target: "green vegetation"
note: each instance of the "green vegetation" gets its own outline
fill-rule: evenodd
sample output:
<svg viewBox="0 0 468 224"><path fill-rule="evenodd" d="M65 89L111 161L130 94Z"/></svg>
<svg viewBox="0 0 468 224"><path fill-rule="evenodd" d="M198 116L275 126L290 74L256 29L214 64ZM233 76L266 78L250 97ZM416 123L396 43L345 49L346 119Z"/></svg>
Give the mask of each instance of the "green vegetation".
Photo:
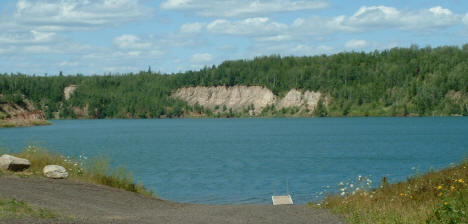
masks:
<svg viewBox="0 0 468 224"><path fill-rule="evenodd" d="M53 118L56 111L60 118L88 117L93 118L154 118L192 116L229 117L238 116L249 116L244 113L234 113L225 108L221 114L210 111L198 106L189 106L184 102L170 97L172 91L183 86L255 85L264 86L281 96L293 88L305 90L320 91L331 98L329 104L320 106L313 114L317 116L421 116L468 115L468 43L461 47L419 48L415 46L367 53L361 52L354 52L308 57L283 57L277 56L261 57L250 60L227 61L217 66L207 67L201 70L169 75L144 71L137 74L111 74L100 76L85 76L81 75L67 76L31 76L20 74L0 74L0 92L6 96L14 95L2 100L15 101L14 94L20 94L33 101L37 107L45 112L47 119ZM78 84L78 88L69 101L64 101L63 88L72 84ZM291 116L291 111L277 111L273 108L267 108L263 116ZM80 108L88 114L77 113L76 108Z"/></svg>
<svg viewBox="0 0 468 224"><path fill-rule="evenodd" d="M404 182L389 185L385 183L378 189L366 190L361 188L357 189L358 183L353 189L344 191L343 195L336 195L328 196L323 203L323 207L328 208L337 213L345 216L348 221L352 223L448 223L468 223L468 184L466 183L468 179L468 161L466 161L457 166L444 169L436 172L432 171L425 175L411 178Z"/></svg>
<svg viewBox="0 0 468 224"><path fill-rule="evenodd" d="M33 120L29 121L13 120L9 121L11 120L4 121L0 120L0 128L10 128L14 127L31 126L37 126L50 125L51 123L51 122L44 120Z"/></svg>
<svg viewBox="0 0 468 224"><path fill-rule="evenodd" d="M37 209L30 206L22 201L18 201L15 199L7 200L0 198L0 219L22 219L26 218L41 219L54 219L60 217L55 213L46 209Z"/></svg>
<svg viewBox="0 0 468 224"><path fill-rule="evenodd" d="M64 167L68 171L70 179L89 182L109 186L150 196L154 195L153 193L142 186L142 184L135 184L133 181L132 173L125 169L125 167L111 168L109 159L102 156L94 158L88 160L83 157L79 160L72 159L49 151L40 147L34 146L29 146L21 152L13 155L27 159L31 162L31 167L24 171L16 174L23 177L36 176L42 176L42 169L47 165L59 165Z"/></svg>

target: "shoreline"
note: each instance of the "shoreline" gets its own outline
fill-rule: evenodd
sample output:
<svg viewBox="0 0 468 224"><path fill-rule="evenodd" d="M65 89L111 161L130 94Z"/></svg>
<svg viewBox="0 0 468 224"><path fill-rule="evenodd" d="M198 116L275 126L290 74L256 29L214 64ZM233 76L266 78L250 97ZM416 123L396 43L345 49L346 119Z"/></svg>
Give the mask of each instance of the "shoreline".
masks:
<svg viewBox="0 0 468 224"><path fill-rule="evenodd" d="M179 203L142 195L114 188L71 180L52 180L40 178L25 178L0 176L0 196L9 196L40 208L45 208L63 215L73 217L70 223L140 223L144 224L159 223L255 223L346 223L340 216L331 214L327 209L315 208L305 205L284 206L262 205L251 204L247 205L212 205ZM40 223L68 223L66 219L64 221L55 219L40 219Z"/></svg>
<svg viewBox="0 0 468 224"><path fill-rule="evenodd" d="M0 120L0 128L9 128L28 127L41 126L52 125L52 123L50 121L46 120L25 120L15 119L13 120Z"/></svg>

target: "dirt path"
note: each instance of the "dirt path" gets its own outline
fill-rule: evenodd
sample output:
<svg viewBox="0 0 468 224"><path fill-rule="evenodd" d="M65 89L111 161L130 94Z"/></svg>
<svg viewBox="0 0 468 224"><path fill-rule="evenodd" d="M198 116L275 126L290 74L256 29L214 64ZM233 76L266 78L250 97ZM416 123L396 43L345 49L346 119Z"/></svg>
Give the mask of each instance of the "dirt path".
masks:
<svg viewBox="0 0 468 224"><path fill-rule="evenodd" d="M130 223L134 224L171 223L287 223L344 223L341 219L322 209L315 209L304 206L241 205L205 205L176 203L154 198L147 197L130 192L108 187L68 180L54 180L39 178L22 178L11 176L0 176L0 196L7 198L14 198L25 201L34 206L55 210L62 214L73 216L77 218L69 223ZM7 222L16 223L32 223L28 220L0 220L1 223ZM56 220L37 222L40 223L58 223Z"/></svg>

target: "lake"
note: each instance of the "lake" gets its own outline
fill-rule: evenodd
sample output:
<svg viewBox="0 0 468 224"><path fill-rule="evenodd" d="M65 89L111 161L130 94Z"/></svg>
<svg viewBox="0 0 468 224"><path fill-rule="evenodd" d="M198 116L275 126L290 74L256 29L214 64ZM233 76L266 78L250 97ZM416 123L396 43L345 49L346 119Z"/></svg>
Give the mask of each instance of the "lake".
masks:
<svg viewBox="0 0 468 224"><path fill-rule="evenodd" d="M0 129L0 147L12 151L19 151L28 145L39 145L72 157L83 155L90 157L100 154L108 155L114 166L125 164L133 173L135 179L156 192L158 196L172 201L214 204L271 203L271 196L290 193L297 204L320 200L325 193L339 192L338 182L357 181L359 175L371 177L373 187L378 186L382 177L387 176L390 182L396 182L431 169L440 169L468 157L468 117L428 117L423 118L334 118L194 119L116 120L57 120L50 126Z"/></svg>

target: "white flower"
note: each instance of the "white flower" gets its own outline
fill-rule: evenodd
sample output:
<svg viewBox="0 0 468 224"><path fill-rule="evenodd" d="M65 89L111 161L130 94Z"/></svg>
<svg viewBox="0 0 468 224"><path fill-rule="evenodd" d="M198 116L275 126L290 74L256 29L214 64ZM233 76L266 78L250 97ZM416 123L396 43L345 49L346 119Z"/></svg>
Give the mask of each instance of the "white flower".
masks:
<svg viewBox="0 0 468 224"><path fill-rule="evenodd" d="M339 195L344 196L345 194L345 192L343 192Z"/></svg>

